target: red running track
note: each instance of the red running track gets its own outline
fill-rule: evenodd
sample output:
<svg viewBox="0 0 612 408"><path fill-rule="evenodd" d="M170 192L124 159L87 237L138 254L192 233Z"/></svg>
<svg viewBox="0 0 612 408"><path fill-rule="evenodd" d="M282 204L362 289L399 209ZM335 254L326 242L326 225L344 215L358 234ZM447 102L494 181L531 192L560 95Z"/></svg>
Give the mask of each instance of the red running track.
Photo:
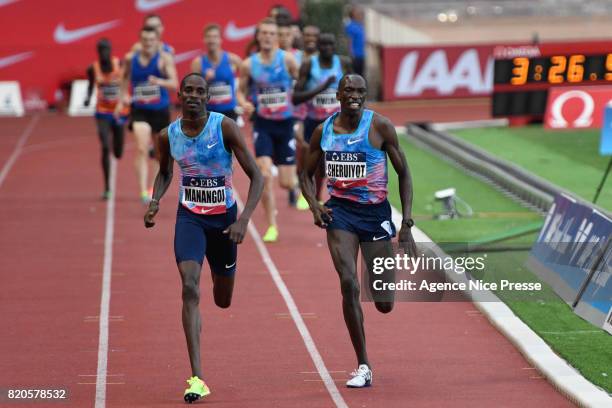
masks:
<svg viewBox="0 0 612 408"><path fill-rule="evenodd" d="M97 139L91 118L41 117L0 187L0 254L2 258L0 357L0 388L68 388L68 406L83 407L95 405L100 303L104 250L106 205L97 199L101 189ZM266 247L296 303L316 346L347 405L351 407L513 407L570 406L485 319L470 303L402 303L390 315L381 315L369 304L364 304L369 353L374 369L374 387L354 391L343 387L348 373L355 368L354 356L342 318L339 285L328 254L323 232L312 225L310 215L287 208L285 192L278 192L281 242ZM180 320L180 281L173 258L172 246L176 191L175 185L166 195L154 230L142 228L143 207L138 203L130 142L118 166L110 305L108 363L105 407L183 406L182 391L190 371ZM333 402L314 365L253 240L249 237L239 250L237 284L232 308L223 311L212 304L209 271L205 269L202 281L203 341L202 349L205 378L213 392L204 404L225 407L333 407ZM1 120L0 158L3 167L26 128L35 118ZM240 170L236 176L236 186L245 199L247 182ZM261 232L265 226L260 208L252 220ZM38 402L19 406L59 406L64 404Z"/></svg>

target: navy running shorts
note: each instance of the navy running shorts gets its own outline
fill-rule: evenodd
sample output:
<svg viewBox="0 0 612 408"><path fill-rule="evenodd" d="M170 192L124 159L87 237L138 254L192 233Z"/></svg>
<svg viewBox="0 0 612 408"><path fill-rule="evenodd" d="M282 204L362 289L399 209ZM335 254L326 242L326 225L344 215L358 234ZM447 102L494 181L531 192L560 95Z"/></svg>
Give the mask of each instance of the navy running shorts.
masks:
<svg viewBox="0 0 612 408"><path fill-rule="evenodd" d="M292 118L281 120L272 120L263 118L256 116L254 123L253 131L256 157L268 156L272 158L275 165L295 165L295 156L296 144L294 136L294 119Z"/></svg>
<svg viewBox="0 0 612 408"><path fill-rule="evenodd" d="M313 133L317 126L325 121L325 119L321 120L312 119L307 117L304 121L304 139L306 143L310 143L311 138Z"/></svg>
<svg viewBox="0 0 612 408"><path fill-rule="evenodd" d="M156 110L140 108L132 106L130 113L130 121L128 127L130 131L134 130L132 126L134 122L145 122L150 125L153 134L156 134L169 125L171 121L170 110L167 108Z"/></svg>
<svg viewBox="0 0 612 408"><path fill-rule="evenodd" d="M362 204L349 200L336 197L331 197L324 205L332 210L332 221L328 224L327 229L338 229L347 231L355 234L359 237L359 242L367 242L388 241L395 236L396 232L392 219L391 207L386 198L383 202L375 204Z"/></svg>
<svg viewBox="0 0 612 408"><path fill-rule="evenodd" d="M174 249L177 264L184 261L195 261L202 265L205 256L212 272L218 275L231 276L235 275L237 255L237 244L229 239L229 235L222 232L235 221L237 216L237 205L235 204L223 214L211 215L201 215L193 213L179 204L178 208L175 228Z"/></svg>

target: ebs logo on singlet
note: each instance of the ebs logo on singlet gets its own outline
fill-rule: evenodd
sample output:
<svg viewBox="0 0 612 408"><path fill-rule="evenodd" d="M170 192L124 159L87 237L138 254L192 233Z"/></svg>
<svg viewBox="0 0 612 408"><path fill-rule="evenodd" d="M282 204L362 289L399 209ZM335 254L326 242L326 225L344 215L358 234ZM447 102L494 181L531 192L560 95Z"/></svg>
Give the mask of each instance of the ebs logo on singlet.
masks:
<svg viewBox="0 0 612 408"><path fill-rule="evenodd" d="M367 185L367 173L366 154L361 152L326 151L325 156L325 165L326 175L335 188L342 189L346 189L356 187L362 187Z"/></svg>
<svg viewBox="0 0 612 408"><path fill-rule="evenodd" d="M199 210L198 212L204 214L220 214L226 212L225 177L202 177L184 176L182 181L183 191L182 204L188 208L193 210L195 208Z"/></svg>

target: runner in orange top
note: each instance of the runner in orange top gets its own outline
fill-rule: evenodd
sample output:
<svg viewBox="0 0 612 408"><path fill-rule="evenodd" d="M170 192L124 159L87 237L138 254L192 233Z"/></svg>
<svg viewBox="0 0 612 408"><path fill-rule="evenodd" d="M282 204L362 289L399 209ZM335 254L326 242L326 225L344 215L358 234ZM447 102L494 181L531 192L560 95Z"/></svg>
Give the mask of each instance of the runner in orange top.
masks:
<svg viewBox="0 0 612 408"><path fill-rule="evenodd" d="M88 93L84 104L89 107L94 86L97 90L97 97L95 118L102 149L101 159L104 176L104 188L103 199L108 199L111 194L109 183L110 153L112 133L112 147L114 155L118 160L122 156L124 140L124 127L129 111L127 106L121 111L118 117L114 117L114 111L119 100L121 80L123 76L123 70L119 58L112 56L112 47L110 41L102 38L97 44L98 60L88 67L87 74L89 81Z"/></svg>

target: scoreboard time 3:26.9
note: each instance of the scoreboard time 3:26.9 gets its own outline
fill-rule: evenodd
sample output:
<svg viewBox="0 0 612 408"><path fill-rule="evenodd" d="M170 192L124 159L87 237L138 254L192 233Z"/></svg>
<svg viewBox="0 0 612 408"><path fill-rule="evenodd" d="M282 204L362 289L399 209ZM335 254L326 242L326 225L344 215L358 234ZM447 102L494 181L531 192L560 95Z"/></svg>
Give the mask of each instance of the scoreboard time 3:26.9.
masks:
<svg viewBox="0 0 612 408"><path fill-rule="evenodd" d="M508 46L498 46L494 48L494 72L493 116L526 116L539 117L545 113L548 89L553 86L578 86L612 84L612 42L590 42L586 43L549 43L534 45Z"/></svg>

